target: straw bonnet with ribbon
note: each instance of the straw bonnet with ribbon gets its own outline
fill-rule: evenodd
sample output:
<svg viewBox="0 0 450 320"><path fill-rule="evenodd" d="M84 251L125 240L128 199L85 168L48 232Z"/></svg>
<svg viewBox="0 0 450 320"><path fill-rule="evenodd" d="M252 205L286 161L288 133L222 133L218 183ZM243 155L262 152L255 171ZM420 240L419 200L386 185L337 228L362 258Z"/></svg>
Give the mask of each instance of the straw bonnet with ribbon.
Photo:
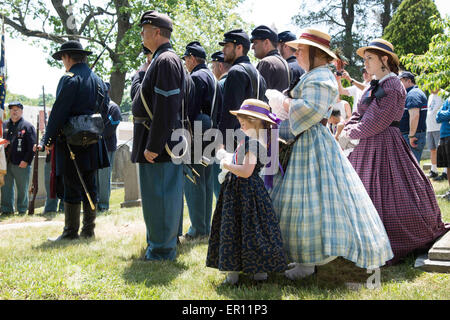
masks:
<svg viewBox="0 0 450 320"><path fill-rule="evenodd" d="M303 44L313 46L322 50L335 59L339 59L338 58L335 53L331 50L330 45L331 36L319 30L311 28L305 28L302 32L297 40L286 42L287 45L297 50L298 44Z"/></svg>
<svg viewBox="0 0 450 320"><path fill-rule="evenodd" d="M272 125L272 129L278 129L278 125L281 123L281 119L278 119L276 115L272 113L269 105L261 100L255 99L244 100L239 110L230 110L230 113L236 116L241 115L249 116L255 118L268 122ZM273 186L273 177L278 171L279 167L282 171L278 156L279 151L278 138L278 130L270 130L271 134L275 134L274 140L277 143L273 144L269 132L266 138L268 148L268 155L271 161L265 165L266 169L264 173L264 182L267 189L271 189ZM272 166L271 163L276 163L277 165Z"/></svg>
<svg viewBox="0 0 450 320"><path fill-rule="evenodd" d="M364 58L364 52L369 49L373 49L384 52L385 53L393 58L396 65L399 65L399 59L397 55L395 54L394 50L394 46L389 42L383 39L378 38L371 41L368 46L363 47L359 48L356 52L360 57Z"/></svg>

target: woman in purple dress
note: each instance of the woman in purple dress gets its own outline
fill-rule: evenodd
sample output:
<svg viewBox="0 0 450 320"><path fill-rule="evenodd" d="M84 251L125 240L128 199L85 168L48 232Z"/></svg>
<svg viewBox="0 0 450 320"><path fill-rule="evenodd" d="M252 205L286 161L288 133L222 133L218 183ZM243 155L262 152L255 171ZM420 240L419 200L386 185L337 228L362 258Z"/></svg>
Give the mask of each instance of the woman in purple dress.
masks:
<svg viewBox="0 0 450 320"><path fill-rule="evenodd" d="M389 238L395 256L388 264L394 264L410 253L428 249L436 239L445 233L450 225L446 225L442 222L441 215L432 186L420 167L409 147L401 136L398 126L404 110L406 95L406 91L397 76L399 61L397 56L394 52L392 44L382 39L375 39L366 47L358 49L357 54L363 57L365 66L368 72L375 75L376 80L372 80L371 85L363 94L355 112L347 123L342 135L348 139L360 141L349 156L350 161L359 175L382 220Z"/></svg>

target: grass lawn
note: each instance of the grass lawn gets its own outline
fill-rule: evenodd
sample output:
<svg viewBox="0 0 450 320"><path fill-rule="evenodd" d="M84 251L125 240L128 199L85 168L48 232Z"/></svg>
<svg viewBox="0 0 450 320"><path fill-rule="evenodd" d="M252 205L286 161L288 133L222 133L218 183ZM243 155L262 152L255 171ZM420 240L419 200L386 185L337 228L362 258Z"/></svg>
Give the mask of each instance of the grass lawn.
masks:
<svg viewBox="0 0 450 320"><path fill-rule="evenodd" d="M144 225L141 208L121 209L119 204L123 199L123 189L113 190L111 202L111 211L98 217L96 231L97 238L93 241L80 240L55 244L47 241L47 237L56 237L62 232L64 216L60 214L45 216L41 214L43 208L37 209L34 216L0 217L0 299L99 299L167 299L220 300L235 299L244 300L263 299L267 300L334 299L450 299L450 274L425 272L414 268L414 257L410 257L399 265L381 268L381 288L371 289L362 286L371 275L346 260L338 259L318 269L318 273L308 278L293 282L280 275L270 275L266 283L256 283L245 276L241 276L242 282L238 287L220 285L225 276L216 270L205 267L207 240L199 240L180 245L177 260L173 262L147 262L142 259L146 245ZM5 228L6 224L25 222L46 222L55 223L15 228ZM445 221L450 221L450 203L439 199L439 204ZM444 194L448 188L448 182L433 182L437 194ZM190 226L186 207L184 213L184 231Z"/></svg>

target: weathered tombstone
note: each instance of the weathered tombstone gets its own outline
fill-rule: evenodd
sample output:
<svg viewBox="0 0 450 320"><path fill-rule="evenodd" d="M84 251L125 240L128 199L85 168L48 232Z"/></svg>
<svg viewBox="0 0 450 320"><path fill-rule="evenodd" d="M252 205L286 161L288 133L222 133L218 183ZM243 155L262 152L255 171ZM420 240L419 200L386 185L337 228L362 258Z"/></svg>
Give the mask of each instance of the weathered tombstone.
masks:
<svg viewBox="0 0 450 320"><path fill-rule="evenodd" d="M139 178L138 165L129 161L131 153L128 145L121 146L121 148L126 150L121 151L126 155L128 151L128 161L124 161L123 173L124 181L124 187L125 193L124 198L124 202L120 203L122 208L141 206L141 194L140 189Z"/></svg>
<svg viewBox="0 0 450 320"><path fill-rule="evenodd" d="M450 273L450 232L448 232L439 239L438 239L429 251L427 257L419 257L416 262L416 266L421 268L426 271L435 272L446 273Z"/></svg>

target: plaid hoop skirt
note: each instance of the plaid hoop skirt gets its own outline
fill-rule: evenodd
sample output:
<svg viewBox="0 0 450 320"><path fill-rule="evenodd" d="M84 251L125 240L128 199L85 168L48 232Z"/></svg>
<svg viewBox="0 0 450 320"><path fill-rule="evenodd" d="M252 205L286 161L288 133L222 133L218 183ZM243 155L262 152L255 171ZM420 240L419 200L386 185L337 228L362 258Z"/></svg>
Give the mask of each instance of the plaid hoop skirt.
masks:
<svg viewBox="0 0 450 320"><path fill-rule="evenodd" d="M402 137L398 128L390 127L380 133L365 139L361 139L359 144L349 156L350 161L359 175L379 214L390 240L391 246L394 253L394 259L388 263L393 264L416 250L427 250L437 238L446 233L450 225L445 226L442 220L441 214L432 185L421 169L410 149Z"/></svg>
<svg viewBox="0 0 450 320"><path fill-rule="evenodd" d="M281 231L285 250L290 261L302 263L315 264L322 262L330 257L340 256L353 262L359 267L370 269L377 268L385 264L393 255L386 232L377 212L359 177L335 140L326 127L318 123L302 134L294 146L284 178L279 174L275 177L271 195L275 212L279 215Z"/></svg>

